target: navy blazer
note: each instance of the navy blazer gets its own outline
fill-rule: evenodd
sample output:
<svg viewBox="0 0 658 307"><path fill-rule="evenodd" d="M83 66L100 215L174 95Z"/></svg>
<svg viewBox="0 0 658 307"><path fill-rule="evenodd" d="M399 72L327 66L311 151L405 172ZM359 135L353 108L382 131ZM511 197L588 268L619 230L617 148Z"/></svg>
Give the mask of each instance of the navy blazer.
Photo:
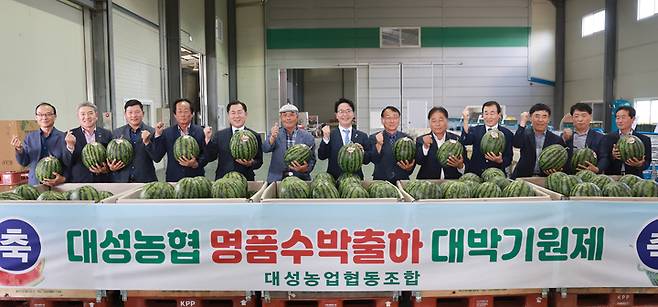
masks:
<svg viewBox="0 0 658 307"><path fill-rule="evenodd" d="M218 160L215 179L221 178L226 174L232 171L237 171L244 175L248 181L255 181L255 175L254 170L259 169L263 164L262 141L259 133L245 127L245 130L251 131L256 136L257 142L257 149L253 164L249 167L244 166L236 162L232 155L230 149L230 141L233 135L233 128L231 127L217 131L205 148L203 159L205 164L213 161Z"/></svg>
<svg viewBox="0 0 658 307"><path fill-rule="evenodd" d="M633 167L625 164L623 161L614 159L612 153L613 145L616 144L620 137L619 132L614 132L608 133L606 137L607 149L610 158L610 162L606 172L607 175L622 175L621 168L623 162L626 174L632 174L643 178L643 171L649 167L652 161L651 142L650 138L645 135L633 131L633 135L638 137L643 143L645 150L645 159L644 163L642 167Z"/></svg>
<svg viewBox="0 0 658 307"><path fill-rule="evenodd" d="M416 177L418 179L440 179L441 169L444 174L444 179L459 179L462 175L457 168L447 166L442 166L439 162L436 156L438 150L438 146L431 132L416 138L416 163L421 166L421 167ZM428 135L433 137L433 141L426 157L423 153L423 137ZM460 136L446 131L446 140L459 140ZM468 161L464 145L462 143L464 164L465 170L468 169Z"/></svg>
<svg viewBox="0 0 658 307"><path fill-rule="evenodd" d="M595 153L597 157L597 166L599 170L599 173L604 173L609 166L610 162L606 139L605 135L602 134L591 129L590 128L587 135L585 147L592 149ZM575 149L573 142L573 134L571 138L566 143L566 144L571 156L572 156ZM574 173L578 171L571 169L571 163L568 164L568 169L570 173Z"/></svg>
<svg viewBox="0 0 658 307"><path fill-rule="evenodd" d="M270 134L269 133L262 145L263 149L263 152L272 152L270 165L267 179L268 183L281 180L284 172L290 170L284 161L284 155L287 149L286 144L286 128L280 127L278 135L273 145L269 143ZM311 156L308 162L308 173L303 173L293 172L293 175L305 181L311 180L310 174L314 167L316 162L315 151L315 139L310 133L302 129L297 129L297 133L294 140L296 144L306 144L311 150Z"/></svg>
<svg viewBox="0 0 658 307"><path fill-rule="evenodd" d="M513 146L520 149L520 158L511 176L512 179L523 177L533 177L537 157L535 149L536 145L534 133L534 130L519 126L513 138ZM551 145L558 144L566 147L566 145L561 137L552 132L547 130L545 136L544 143L542 148L545 148ZM542 172L539 176L545 177L547 175ZM567 166L570 160L571 159L567 159Z"/></svg>
<svg viewBox="0 0 658 307"><path fill-rule="evenodd" d="M182 178L189 177L204 176L204 165L202 159L197 160L199 164L197 168L185 167L179 164L175 157L174 158L173 147L175 142L181 135L177 124L165 129L161 136L153 138L154 146L153 157L154 161L160 161L167 153L166 180L168 182L176 182ZM190 124L188 131L188 135L192 136L198 143L200 151L199 158L203 155L205 147L205 135L201 126Z"/></svg>
<svg viewBox="0 0 658 307"><path fill-rule="evenodd" d="M113 135L114 139L122 138L132 143L133 149L133 158L132 162L121 169L112 173L113 182L119 183L134 182L138 182L143 183L157 181L157 177L155 171L154 162L159 162L160 160L154 161L154 146L152 140L148 145L144 145L141 136L141 130L148 130L151 134L150 138L153 139L155 129L147 125L142 122L137 133L138 137L136 141L132 142L130 135L131 129L130 125L125 125L114 130ZM133 181L130 180L130 173L133 172Z"/></svg>
<svg viewBox="0 0 658 307"><path fill-rule="evenodd" d="M79 183L98 183L111 182L112 177L110 173L104 174L93 174L82 162L82 150L87 143L84 133L81 127L78 127L71 130L76 139L76 141L73 153L65 149L64 162L66 165L70 165L70 175L66 182ZM106 147L112 139L112 132L106 129L100 127L96 127L95 134L95 141Z"/></svg>
<svg viewBox="0 0 658 307"><path fill-rule="evenodd" d="M405 171L398 166L393 154L393 144L389 141L387 132L383 133L384 142L380 151L378 154L376 147L376 136L379 132L373 134L369 136L370 148L370 158L375 167L373 174L373 180L386 180L394 184L399 180L408 180L410 175L413 173L413 169L410 171ZM409 137L405 132L397 131L394 138L394 142L404 137Z"/></svg>
<svg viewBox="0 0 658 307"><path fill-rule="evenodd" d="M503 153L503 163L499 164L486 160L483 153L481 152L480 145L482 139L486 131L486 125L478 125L473 127L469 127L469 131L467 134L461 133L460 142L464 145L472 145L472 153L470 161L468 171L480 175L485 169L493 167L501 169L504 173L507 167L511 164L513 156L513 151L512 147L513 139L513 135L511 131L499 124L497 129L503 133L505 137L505 145Z"/></svg>
<svg viewBox="0 0 658 307"><path fill-rule="evenodd" d="M30 132L23 141L23 149L22 153L16 152L16 160L20 165L29 167L28 182L31 185L35 185L40 184L35 176L35 171L36 165L41 158L41 129L36 131ZM54 127L47 141L48 154L57 158L64 164L62 173L60 175L69 178L68 169L64 163L64 152L67 151L64 139L65 137L65 133L55 128Z"/></svg>
<svg viewBox="0 0 658 307"><path fill-rule="evenodd" d="M331 174L336 180L343 172L338 163L338 152L343 145L343 134L339 128L331 129L329 142L328 144L321 140L318 150L318 159L322 160L329 159L327 169L327 173ZM370 163L369 150L370 152L370 145L367 134L352 127L350 139L352 143L360 143L364 150L363 165ZM363 173L361 169L357 173L362 180L363 178Z"/></svg>

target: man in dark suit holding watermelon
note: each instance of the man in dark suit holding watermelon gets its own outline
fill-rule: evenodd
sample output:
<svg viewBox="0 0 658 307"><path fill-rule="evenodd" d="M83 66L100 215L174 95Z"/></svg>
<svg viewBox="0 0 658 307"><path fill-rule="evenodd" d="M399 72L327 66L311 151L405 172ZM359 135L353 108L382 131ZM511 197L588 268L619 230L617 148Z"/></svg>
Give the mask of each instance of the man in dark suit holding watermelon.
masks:
<svg viewBox="0 0 658 307"><path fill-rule="evenodd" d="M322 138L318 150L318 159L322 160L329 159L328 163L327 172L337 179L343 172L340 167L338 161L338 153L342 146L352 143L359 144L364 150L363 165L370 163L369 154L369 143L367 134L353 127L354 111L354 105L352 101L346 98L342 98L335 102L335 114L339 124L337 128L332 130L327 125L322 128ZM363 174L360 169L356 174L363 179Z"/></svg>
<svg viewBox="0 0 658 307"><path fill-rule="evenodd" d="M259 169L263 163L262 142L260 134L246 127L245 124L247 117L247 105L239 100L228 102L227 111L229 119L230 127L217 131L212 138L206 138L207 145L202 158L206 164L217 159L218 161L215 179L219 179L231 171L237 171L244 175L248 181L254 181L255 177L254 170ZM256 156L252 159L248 160L240 159L234 159L231 153L230 144L233 134L241 130L247 130L252 132L256 137L257 141Z"/></svg>
<svg viewBox="0 0 658 307"><path fill-rule="evenodd" d="M174 115L177 125L164 129L164 123L158 123L155 128L155 135L152 141L154 142L154 161L160 161L167 153L166 182L176 182L185 177L189 177L204 176L204 164L194 157L187 159L184 156L177 160L174 154L174 145L177 139L182 136L188 135L194 138L198 145L200 151L199 156L203 155L206 135L211 134L211 127L203 128L200 126L192 124L192 119L195 114L190 101L186 99L178 99L174 104Z"/></svg>
<svg viewBox="0 0 658 307"><path fill-rule="evenodd" d="M520 117L519 126L513 138L513 146L520 149L520 158L511 177L513 179L521 177L546 176L554 172L561 171L558 169L544 170L540 170L538 158L543 149L551 145L558 144L564 147L566 146L561 137L548 130L551 112L550 107L541 103L539 103L532 106L528 112L523 112ZM532 125L532 129L526 129L526 124L530 120ZM564 165L569 162L567 158Z"/></svg>
<svg viewBox="0 0 658 307"><path fill-rule="evenodd" d="M78 183L94 183L111 182L110 170L107 163L102 163L88 168L84 165L82 151L85 145L95 142L99 143L106 147L112 139L112 132L101 127L97 127L98 115L97 107L93 103L86 102L79 105L77 109L80 126L67 132L65 137L66 147L65 153L63 159L64 165L70 165L70 175L67 182Z"/></svg>
<svg viewBox="0 0 658 307"><path fill-rule="evenodd" d="M127 124L114 130L113 135L115 139L122 138L128 141L132 144L133 152L133 160L127 165L120 161L109 161L108 166L112 172L113 182L123 183L132 182L139 182L143 183L157 181L155 170L154 163L159 161L154 161L154 146L151 140L156 130L143 122L144 113L142 103L138 100L133 99L127 101L124 106L124 113Z"/></svg>
<svg viewBox="0 0 658 307"><path fill-rule="evenodd" d="M370 158L375 167L373 174L373 180L386 180L394 184L399 180L408 180L415 167L415 160L411 161L395 161L393 150L393 146L397 140L408 136L407 134L398 130L400 122L400 110L393 106L386 106L381 113L381 121L385 129L369 136L370 148Z"/></svg>
<svg viewBox="0 0 658 307"><path fill-rule="evenodd" d="M597 158L597 164L595 165L587 161L577 169L571 169L571 163L568 168L571 173L575 173L581 170L586 169L596 173L603 173L609 165L608 150L604 135L591 129L590 125L592 118L592 109L589 104L581 103L577 103L571 106L570 111L574 126L574 129L565 128L562 133L562 137L566 144L572 156L574 151L578 149L587 148L593 150Z"/></svg>
<svg viewBox="0 0 658 307"><path fill-rule="evenodd" d="M497 101L486 101L482 107L482 116L484 120L484 124L471 127L469 125L470 112L465 109L463 113L463 130L459 141L464 145L472 145L472 154L469 163L469 172L481 175L484 170L492 167L501 169L505 173L505 169L511 165L513 154L512 146L513 140L513 135L510 130L500 125L501 117L501 107ZM486 132L496 129L500 131L504 134L504 140L505 144L502 152L494 153L490 152L482 153L480 144Z"/></svg>
<svg viewBox="0 0 658 307"><path fill-rule="evenodd" d="M417 175L416 179L458 179L464 174L466 167L466 151L464 145L461 145L463 154L460 156L452 156L448 157L447 165L443 167L437 158L437 151L445 142L458 142L459 136L447 131L448 123L448 113L446 109L442 107L433 107L428 113L428 120L431 131L427 134L417 137L416 142L416 161L421 167Z"/></svg>
<svg viewBox="0 0 658 307"><path fill-rule="evenodd" d="M620 106L616 112L616 123L619 130L616 132L611 132L606 135L608 151L610 154L610 164L606 172L607 175L613 175L632 174L642 177L643 170L649 167L651 163L651 140L646 136L636 132L632 127L636 116L636 110L630 106ZM617 143L622 135L632 135L637 137L642 141L644 148L644 157L640 158L632 158L622 162L621 158L620 149L618 148Z"/></svg>

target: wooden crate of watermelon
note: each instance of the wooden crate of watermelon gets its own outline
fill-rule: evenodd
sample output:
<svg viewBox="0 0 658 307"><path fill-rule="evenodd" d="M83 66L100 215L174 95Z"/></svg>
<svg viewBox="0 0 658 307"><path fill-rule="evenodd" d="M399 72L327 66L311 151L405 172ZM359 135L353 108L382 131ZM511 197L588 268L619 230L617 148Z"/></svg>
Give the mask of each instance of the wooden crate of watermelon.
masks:
<svg viewBox="0 0 658 307"><path fill-rule="evenodd" d="M525 181L519 180L513 180L506 178L504 173L497 169L490 169L485 171L481 177L471 173L467 173L457 180L408 180L398 181L398 187L402 192L406 201L413 202L472 202L475 198L478 201L512 201L516 202L523 201L534 201L551 200L550 196L536 186Z"/></svg>
<svg viewBox="0 0 658 307"><path fill-rule="evenodd" d="M343 202L358 203L383 203L400 202L404 200L402 193L396 186L386 181L362 181L358 176L354 175L346 174L334 181L332 176L327 173L320 173L310 182L302 180L296 177L288 177L280 181L275 182L269 185L263 194L261 202L268 203L290 203L309 204L310 202L317 203L339 203Z"/></svg>
<svg viewBox="0 0 658 307"><path fill-rule="evenodd" d="M12 191L0 193L0 202L17 202L34 204L47 203L57 203L78 204L94 202L101 203L115 203L118 198L135 190L143 185L140 183L110 183L96 184L74 183L67 183L51 188L44 185L31 186L26 184L18 186Z"/></svg>
<svg viewBox="0 0 658 307"><path fill-rule="evenodd" d="M236 203L259 202L261 197L267 185L265 181L247 181L245 177L241 174L236 172L232 172L213 182L208 178L200 176L188 178L184 178L175 183L159 182L154 182L145 184L137 189L123 195L117 199L117 203L172 203L176 204L183 203L204 203L208 204L219 203Z"/></svg>
<svg viewBox="0 0 658 307"><path fill-rule="evenodd" d="M540 185L551 192L561 195L563 199L580 200L632 201L645 201L658 202L658 183L652 180L646 180L634 175L615 176L611 176L600 174L596 174L588 170L582 170L573 175L569 175L565 173L559 172L554 173L544 178L533 177L523 179L534 183Z"/></svg>

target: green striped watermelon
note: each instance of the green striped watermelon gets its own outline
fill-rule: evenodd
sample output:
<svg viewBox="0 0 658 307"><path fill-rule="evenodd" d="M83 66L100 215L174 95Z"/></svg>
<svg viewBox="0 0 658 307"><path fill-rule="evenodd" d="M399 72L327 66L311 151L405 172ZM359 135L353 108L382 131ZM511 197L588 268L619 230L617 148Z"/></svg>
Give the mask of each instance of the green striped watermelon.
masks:
<svg viewBox="0 0 658 307"><path fill-rule="evenodd" d="M490 181L494 178L499 177L505 178L507 176L506 175L503 170L494 167L490 167L483 171L481 177L484 181Z"/></svg>
<svg viewBox="0 0 658 307"><path fill-rule="evenodd" d="M445 193L450 186L454 184L458 180L447 180L439 184L439 191L443 198L447 198L445 196Z"/></svg>
<svg viewBox="0 0 658 307"><path fill-rule="evenodd" d="M39 192L35 187L28 184L23 184L18 186L12 191L17 194L22 198L26 200L36 200L38 197L40 193Z"/></svg>
<svg viewBox="0 0 658 307"><path fill-rule="evenodd" d="M399 198L399 193L397 189L394 185L387 181L374 181L368 186L367 191L370 198Z"/></svg>
<svg viewBox="0 0 658 307"><path fill-rule="evenodd" d="M440 186L429 181L413 180L408 183L405 187L405 191L416 200L427 199L442 199L442 194Z"/></svg>
<svg viewBox="0 0 658 307"><path fill-rule="evenodd" d="M114 196L114 194L112 192L108 191L99 191L99 199L101 200Z"/></svg>
<svg viewBox="0 0 658 307"><path fill-rule="evenodd" d="M166 182L151 182L144 185L140 194L140 199L175 199L175 188L170 184Z"/></svg>
<svg viewBox="0 0 658 307"><path fill-rule="evenodd" d="M503 197L529 197L536 196L533 188L526 182L520 179L516 179L509 185L503 190Z"/></svg>
<svg viewBox="0 0 658 307"><path fill-rule="evenodd" d="M198 158L200 152L200 148L198 143L195 138L189 135L185 135L178 137L174 143L173 151L174 157L177 161L183 158L187 159Z"/></svg>
<svg viewBox="0 0 658 307"><path fill-rule="evenodd" d="M311 197L318 199L330 199L339 198L340 195L336 187L330 182L326 180L320 180L313 185L311 189Z"/></svg>
<svg viewBox="0 0 658 307"><path fill-rule="evenodd" d="M54 179L55 177L54 173L62 174L62 164L56 157L52 156L47 156L38 161L35 170L35 176L37 180L41 183L46 179Z"/></svg>
<svg viewBox="0 0 658 307"><path fill-rule="evenodd" d="M591 182L595 184L601 189L606 185L612 182L614 182L614 180L606 175L602 174L599 174L590 181Z"/></svg>
<svg viewBox="0 0 658 307"><path fill-rule="evenodd" d="M632 188L633 196L636 197L658 197L658 183L652 180L643 180L636 183Z"/></svg>
<svg viewBox="0 0 658 307"><path fill-rule="evenodd" d="M597 174L589 170L581 170L576 173L576 177L577 176L584 182L591 182L597 175Z"/></svg>
<svg viewBox="0 0 658 307"><path fill-rule="evenodd" d="M491 154L498 155L504 153L505 143L505 138L504 133L496 129L491 130L486 132L482 138L480 144L480 150L482 154L493 153Z"/></svg>
<svg viewBox="0 0 658 307"><path fill-rule="evenodd" d="M86 185L72 191L69 197L70 200L77 200L92 201L97 202L101 200L99 192L94 187L87 185Z"/></svg>
<svg viewBox="0 0 658 307"><path fill-rule="evenodd" d="M445 199L469 198L471 198L473 193L467 182L455 181L453 183L448 185L443 195Z"/></svg>
<svg viewBox="0 0 658 307"><path fill-rule="evenodd" d="M578 184L572 188L570 192L570 196L573 197L598 197L602 196L602 192L600 188L595 184L591 182L584 182Z"/></svg>
<svg viewBox="0 0 658 307"><path fill-rule="evenodd" d="M568 196L569 196L570 192L571 192L572 188L578 184L583 182L580 178L580 177L573 175L567 175L561 179L559 190L554 192L557 192L563 195Z"/></svg>
<svg viewBox="0 0 658 307"><path fill-rule="evenodd" d="M340 181L338 185L338 191L342 193L347 187L354 185L361 185L361 180L357 178L351 177L347 177Z"/></svg>
<svg viewBox="0 0 658 307"><path fill-rule="evenodd" d="M193 177L196 181L198 184L198 186L201 191L201 198L210 198L212 193L212 187L213 181L204 176L195 176L197 177Z"/></svg>
<svg viewBox="0 0 658 307"><path fill-rule="evenodd" d="M470 172L462 175L459 179L459 181L472 181L477 183L481 183L482 182L482 178L480 178L477 174L471 173Z"/></svg>
<svg viewBox="0 0 658 307"><path fill-rule="evenodd" d="M335 185L335 181L332 175L326 172L320 172L316 174L315 173L313 180L313 182L322 181L327 181Z"/></svg>
<svg viewBox="0 0 658 307"><path fill-rule="evenodd" d="M83 164L88 168L102 165L102 164L106 163L107 158L106 151L104 145L98 142L94 142L86 144L83 148L81 155Z"/></svg>
<svg viewBox="0 0 658 307"><path fill-rule="evenodd" d="M538 158L540 168L543 173L549 170L558 170L558 171L563 169L568 159L568 153L566 148L558 144L554 144L547 147L543 148Z"/></svg>
<svg viewBox="0 0 658 307"><path fill-rule="evenodd" d="M567 176L567 174L563 172L557 172L550 174L546 179L545 184L545 188L560 193L561 189L561 183L563 178Z"/></svg>
<svg viewBox="0 0 658 307"><path fill-rule="evenodd" d="M368 194L367 190L360 185L351 185L343 189L340 193L340 197L343 198L369 198L369 194Z"/></svg>
<svg viewBox="0 0 658 307"><path fill-rule="evenodd" d="M632 135L625 135L620 137L617 143L617 148L619 151L622 161L626 161L633 158L639 159L643 159L645 154L645 150L643 142L636 136Z"/></svg>
<svg viewBox="0 0 658 307"><path fill-rule="evenodd" d="M464 183L466 183L468 187L471 194L470 195L471 198L477 198L477 190L480 184L480 183L473 181L469 180L465 180Z"/></svg>
<svg viewBox="0 0 658 307"><path fill-rule="evenodd" d="M490 181L496 183L501 189L505 189L513 180L503 177L495 177Z"/></svg>
<svg viewBox="0 0 658 307"><path fill-rule="evenodd" d="M410 162L415 159L416 151L416 146L415 141L408 137L404 137L399 139L394 143L393 147L393 151L394 157L396 161L403 161Z"/></svg>
<svg viewBox="0 0 658 307"><path fill-rule="evenodd" d="M290 199L309 198L310 194L310 188L308 184L302 180L294 176L290 176L285 178L281 181L279 198Z"/></svg>
<svg viewBox="0 0 658 307"><path fill-rule="evenodd" d="M177 199L187 199L204 198L204 194L205 192L201 186L201 182L192 177L181 178L176 184L175 187L175 194Z"/></svg>
<svg viewBox="0 0 658 307"><path fill-rule="evenodd" d="M502 190L496 183L492 182L485 182L481 184L480 184L476 190L476 197L479 198L494 198L501 197L502 195Z"/></svg>
<svg viewBox="0 0 658 307"><path fill-rule="evenodd" d="M579 169L581 164L584 168L586 166L586 162L590 162L592 165L596 166L598 162L597 155L592 149L588 148L581 148L579 149L575 149L571 159L571 167L574 172Z"/></svg>
<svg viewBox="0 0 658 307"><path fill-rule="evenodd" d="M625 174L627 175L623 175L618 181L626 184L630 187L632 188L636 183L642 181L643 179L638 176L631 174Z"/></svg>
<svg viewBox="0 0 658 307"><path fill-rule="evenodd" d="M130 141L122 138L117 138L119 139L114 139L109 142L106 150L107 154L107 161L122 161L125 165L129 165L132 161L134 153L133 152L133 147Z"/></svg>
<svg viewBox="0 0 658 307"><path fill-rule="evenodd" d="M255 134L248 130L244 129L243 130L237 131L231 137L229 146L232 157L237 160L250 160L254 159L257 154L258 148L258 142Z"/></svg>
<svg viewBox="0 0 658 307"><path fill-rule="evenodd" d="M245 191L245 194L248 189L248 181L246 177L241 173L236 171L232 171L227 173L222 177L225 178L234 179L241 183Z"/></svg>
<svg viewBox="0 0 658 307"><path fill-rule="evenodd" d="M364 150L360 144L356 143L350 143L341 147L338 153L337 161L342 171L346 173L355 173L362 169L361 168L363 163L364 155Z"/></svg>
<svg viewBox="0 0 658 307"><path fill-rule="evenodd" d="M311 150L309 146L305 144L296 144L291 147L287 149L284 155L284 160L286 165L290 165L294 161L301 165L308 162L310 159L312 154Z"/></svg>
<svg viewBox="0 0 658 307"><path fill-rule="evenodd" d="M452 156L453 157L458 157L462 156L464 152L462 144L456 140L451 139L446 141L441 145L437 151L436 156L437 159L442 166L448 166L448 158Z"/></svg>
<svg viewBox="0 0 658 307"><path fill-rule="evenodd" d="M211 194L211 198L247 198L247 192L244 187L240 181L232 178L221 178L212 183Z"/></svg>
<svg viewBox="0 0 658 307"><path fill-rule="evenodd" d="M611 182L603 187L602 191L602 195L608 197L632 197L633 195L632 191L630 187L624 183L620 182Z"/></svg>
<svg viewBox="0 0 658 307"><path fill-rule="evenodd" d="M55 191L48 190L41 193L37 199L39 201L64 201L68 200L63 193Z"/></svg>
<svg viewBox="0 0 658 307"><path fill-rule="evenodd" d="M7 201L16 201L23 200L25 199L18 194L13 192L6 191L8 192L4 192L0 193L0 200Z"/></svg>

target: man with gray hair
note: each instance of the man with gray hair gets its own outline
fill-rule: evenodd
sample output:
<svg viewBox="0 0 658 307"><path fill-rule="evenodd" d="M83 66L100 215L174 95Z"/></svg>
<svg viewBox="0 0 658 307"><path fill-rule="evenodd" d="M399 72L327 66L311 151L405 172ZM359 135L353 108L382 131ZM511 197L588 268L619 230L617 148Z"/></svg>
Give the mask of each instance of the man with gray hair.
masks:
<svg viewBox="0 0 658 307"><path fill-rule="evenodd" d="M111 182L111 177L109 173L109 166L105 163L87 168L82 162L82 150L86 144L97 142L106 147L112 139L112 132L106 129L97 126L98 116L97 108L93 103L86 102L78 105L77 112L80 126L68 131L65 137L66 149L64 153L63 161L65 165L70 165L70 175L67 182L78 183Z"/></svg>

